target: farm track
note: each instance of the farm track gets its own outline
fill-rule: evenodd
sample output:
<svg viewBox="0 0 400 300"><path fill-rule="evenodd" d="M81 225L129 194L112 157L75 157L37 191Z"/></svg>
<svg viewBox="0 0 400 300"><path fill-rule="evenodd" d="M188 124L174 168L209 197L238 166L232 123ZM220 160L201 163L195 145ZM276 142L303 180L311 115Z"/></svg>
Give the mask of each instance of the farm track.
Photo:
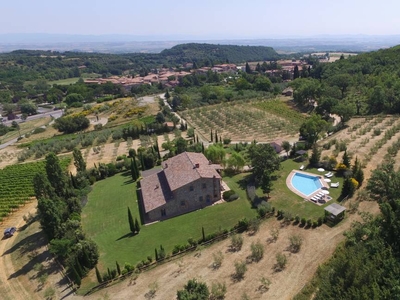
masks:
<svg viewBox="0 0 400 300"><path fill-rule="evenodd" d="M19 235L19 229L12 238L0 240L0 251L1 255L0 260L0 289L2 300L14 300L41 299L37 295L32 293L27 290L27 286L26 277L23 282L20 278L11 276L16 272L13 264L9 250L13 247L15 238ZM18 229L25 224L23 216L29 213L35 213L37 203L36 201L32 201L23 206L18 210L14 212L6 218L2 224L3 228L14 226ZM32 288L33 283L27 285L31 288Z"/></svg>

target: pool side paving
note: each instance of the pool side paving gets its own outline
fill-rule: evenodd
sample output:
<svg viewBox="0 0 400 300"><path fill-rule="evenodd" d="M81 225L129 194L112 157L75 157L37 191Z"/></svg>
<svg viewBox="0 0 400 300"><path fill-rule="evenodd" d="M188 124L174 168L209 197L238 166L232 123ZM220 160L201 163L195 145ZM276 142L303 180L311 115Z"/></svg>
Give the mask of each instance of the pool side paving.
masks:
<svg viewBox="0 0 400 300"><path fill-rule="evenodd" d="M312 198L322 191L322 188L326 189L324 190L329 190L329 185L328 183L324 181L324 175L318 175L298 170L292 170L288 176L286 180L286 184L289 189L294 193L298 195L306 200L318 205L322 205L326 203L322 203L314 202L310 199ZM318 189L310 195L306 195L301 192L295 188L292 184L292 180L293 176L297 173L302 174L314 177L318 177L321 185L322 187Z"/></svg>

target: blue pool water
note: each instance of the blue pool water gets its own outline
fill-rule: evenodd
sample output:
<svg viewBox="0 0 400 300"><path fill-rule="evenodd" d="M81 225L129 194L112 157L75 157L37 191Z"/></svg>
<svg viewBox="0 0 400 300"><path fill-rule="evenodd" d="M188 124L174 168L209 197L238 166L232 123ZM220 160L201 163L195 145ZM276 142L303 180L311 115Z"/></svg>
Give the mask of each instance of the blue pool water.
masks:
<svg viewBox="0 0 400 300"><path fill-rule="evenodd" d="M307 196L315 192L322 187L322 185L320 181L318 176L313 176L305 174L299 173L295 173L295 174L292 178L291 182L294 188L296 189L303 194Z"/></svg>

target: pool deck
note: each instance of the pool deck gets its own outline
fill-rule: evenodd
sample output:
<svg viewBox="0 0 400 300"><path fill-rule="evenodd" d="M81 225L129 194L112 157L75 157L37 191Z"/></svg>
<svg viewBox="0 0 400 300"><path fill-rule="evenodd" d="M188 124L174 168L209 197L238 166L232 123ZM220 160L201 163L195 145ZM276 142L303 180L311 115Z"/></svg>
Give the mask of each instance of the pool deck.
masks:
<svg viewBox="0 0 400 300"><path fill-rule="evenodd" d="M322 187L326 190L330 190L328 189L330 188L328 183L324 181L324 176L323 174L319 175L318 174L310 173L298 170L292 170L290 174L288 176L286 180L286 184L289 189L294 193L298 195L306 200L311 202L317 205L323 205L331 199L326 199L328 195L325 196L325 203L321 203L312 201L311 198L315 196L323 190ZM319 188L318 190L311 194L310 195L306 195L297 190L292 184L292 180L293 176L297 173L299 173L315 177L319 177L322 188Z"/></svg>

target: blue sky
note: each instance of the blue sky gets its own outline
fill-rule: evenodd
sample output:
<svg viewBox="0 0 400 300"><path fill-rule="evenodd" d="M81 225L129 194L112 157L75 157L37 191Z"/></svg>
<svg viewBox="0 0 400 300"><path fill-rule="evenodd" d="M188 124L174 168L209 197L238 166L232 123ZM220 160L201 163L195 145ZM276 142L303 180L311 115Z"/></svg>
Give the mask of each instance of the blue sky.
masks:
<svg viewBox="0 0 400 300"><path fill-rule="evenodd" d="M400 0L337 0L333 1L321 0L221 0L108 0L69 0L65 1L45 0L2 0L0 4L0 33L42 33L65 34L121 34L155 36L181 36L217 38L258 38L300 36L357 34L380 35L400 34Z"/></svg>

